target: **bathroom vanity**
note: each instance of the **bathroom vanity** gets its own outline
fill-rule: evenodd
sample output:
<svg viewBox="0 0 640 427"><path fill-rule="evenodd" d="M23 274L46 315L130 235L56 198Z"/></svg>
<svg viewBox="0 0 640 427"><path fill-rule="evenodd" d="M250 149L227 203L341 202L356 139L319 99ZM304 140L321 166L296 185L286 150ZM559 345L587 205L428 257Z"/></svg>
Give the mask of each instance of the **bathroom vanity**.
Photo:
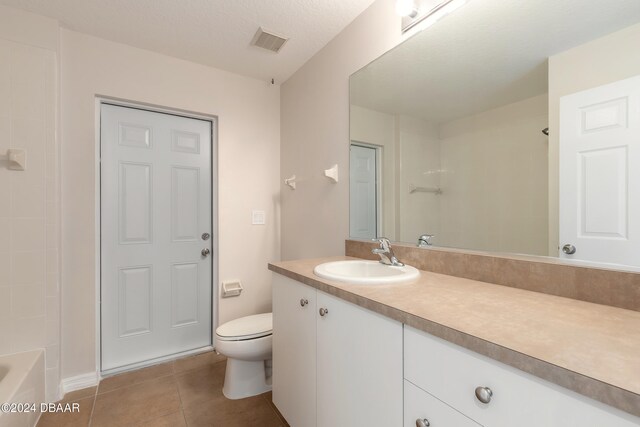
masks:
<svg viewBox="0 0 640 427"><path fill-rule="evenodd" d="M400 425L402 408L402 373L403 369L402 350L403 324L286 277L275 275L273 285L273 300L274 322L273 328L274 388L274 402L291 426L337 426L376 425L387 426Z"/></svg>
<svg viewBox="0 0 640 427"><path fill-rule="evenodd" d="M637 336L640 326L640 313L633 311L424 271L418 280L407 284L369 286L344 283L320 278L313 273L314 267L322 262L351 259L347 257L273 263L268 266L275 273L273 279L273 401L291 426L456 426L632 427L640 425L640 341Z"/></svg>

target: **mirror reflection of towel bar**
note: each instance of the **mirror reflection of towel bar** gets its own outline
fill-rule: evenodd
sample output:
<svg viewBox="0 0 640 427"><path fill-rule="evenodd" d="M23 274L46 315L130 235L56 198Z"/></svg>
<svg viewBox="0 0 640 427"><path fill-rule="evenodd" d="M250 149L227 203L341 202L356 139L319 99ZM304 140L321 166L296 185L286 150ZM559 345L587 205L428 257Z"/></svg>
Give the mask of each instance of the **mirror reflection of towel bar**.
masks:
<svg viewBox="0 0 640 427"><path fill-rule="evenodd" d="M440 195L442 194L442 190L438 187L424 187L416 186L413 184L409 184L409 193L412 194L417 192L432 193L437 194L435 195Z"/></svg>

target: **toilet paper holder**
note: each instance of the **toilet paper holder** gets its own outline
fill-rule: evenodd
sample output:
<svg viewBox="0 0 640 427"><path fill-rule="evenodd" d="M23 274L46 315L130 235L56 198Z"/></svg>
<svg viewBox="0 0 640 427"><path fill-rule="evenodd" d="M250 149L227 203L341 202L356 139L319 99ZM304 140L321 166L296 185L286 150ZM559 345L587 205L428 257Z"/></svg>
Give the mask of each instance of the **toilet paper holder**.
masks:
<svg viewBox="0 0 640 427"><path fill-rule="evenodd" d="M240 296L241 292L242 292L243 288L240 281L229 281L225 282L222 282L222 298L226 298L231 297Z"/></svg>

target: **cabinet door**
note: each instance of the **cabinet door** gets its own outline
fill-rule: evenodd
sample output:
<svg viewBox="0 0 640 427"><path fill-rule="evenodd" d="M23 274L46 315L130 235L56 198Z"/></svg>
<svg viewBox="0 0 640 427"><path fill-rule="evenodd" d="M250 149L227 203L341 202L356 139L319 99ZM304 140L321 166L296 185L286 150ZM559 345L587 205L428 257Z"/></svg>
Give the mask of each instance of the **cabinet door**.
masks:
<svg viewBox="0 0 640 427"><path fill-rule="evenodd" d="M318 291L316 316L317 321L317 426L322 427L355 426L380 427L402 426L402 397L403 393L402 364L402 324L357 306ZM326 314L320 316L319 309L327 310Z"/></svg>
<svg viewBox="0 0 640 427"><path fill-rule="evenodd" d="M470 419L437 399L405 379L404 386L404 427L413 427L419 425L418 420L426 420L422 425L433 427L480 427L480 425Z"/></svg>
<svg viewBox="0 0 640 427"><path fill-rule="evenodd" d="M273 402L290 425L297 427L316 426L316 322L317 318L316 303L316 290L286 277L274 274L273 287Z"/></svg>

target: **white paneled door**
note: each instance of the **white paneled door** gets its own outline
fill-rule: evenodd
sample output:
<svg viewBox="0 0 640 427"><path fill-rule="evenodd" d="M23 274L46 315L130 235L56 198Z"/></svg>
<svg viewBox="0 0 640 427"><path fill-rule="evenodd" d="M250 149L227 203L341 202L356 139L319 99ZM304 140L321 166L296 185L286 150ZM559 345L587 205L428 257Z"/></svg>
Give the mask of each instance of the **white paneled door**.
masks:
<svg viewBox="0 0 640 427"><path fill-rule="evenodd" d="M101 111L101 371L117 370L127 366L204 347L211 345L212 269L212 175L211 170L212 122L203 120L102 103Z"/></svg>
<svg viewBox="0 0 640 427"><path fill-rule="evenodd" d="M350 236L356 238L372 239L377 237L377 152L376 148L368 146L356 144L351 144L350 149Z"/></svg>
<svg viewBox="0 0 640 427"><path fill-rule="evenodd" d="M638 76L563 97L560 104L560 256L566 258L640 266L640 76Z"/></svg>

